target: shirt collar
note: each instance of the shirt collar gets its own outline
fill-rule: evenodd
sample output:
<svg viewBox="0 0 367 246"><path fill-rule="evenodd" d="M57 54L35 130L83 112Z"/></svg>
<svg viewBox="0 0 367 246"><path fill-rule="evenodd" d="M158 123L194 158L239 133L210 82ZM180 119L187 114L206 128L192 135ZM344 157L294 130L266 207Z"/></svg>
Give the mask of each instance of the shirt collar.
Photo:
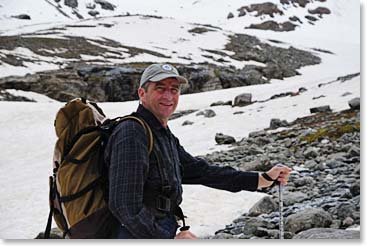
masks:
<svg viewBox="0 0 367 246"><path fill-rule="evenodd" d="M141 104L139 104L139 106L137 110L137 114L143 118L149 125L150 126L158 130L163 129L165 129L158 119L154 116L154 114L147 109ZM168 130L168 127L167 128Z"/></svg>

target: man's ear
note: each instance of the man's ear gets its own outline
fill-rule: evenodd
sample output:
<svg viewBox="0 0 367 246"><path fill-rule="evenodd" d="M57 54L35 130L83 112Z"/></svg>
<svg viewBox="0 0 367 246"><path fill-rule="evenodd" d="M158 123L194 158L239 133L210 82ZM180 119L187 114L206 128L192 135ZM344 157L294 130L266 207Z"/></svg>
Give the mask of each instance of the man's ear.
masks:
<svg viewBox="0 0 367 246"><path fill-rule="evenodd" d="M138 95L141 102L144 97L145 95L145 90L141 87L139 87L138 90Z"/></svg>

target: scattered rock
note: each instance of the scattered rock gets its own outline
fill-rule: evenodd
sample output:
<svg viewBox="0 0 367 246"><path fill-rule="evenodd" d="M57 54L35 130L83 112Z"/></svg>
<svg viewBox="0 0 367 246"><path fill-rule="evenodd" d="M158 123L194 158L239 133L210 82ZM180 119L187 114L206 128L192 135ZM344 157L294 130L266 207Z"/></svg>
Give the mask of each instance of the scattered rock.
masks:
<svg viewBox="0 0 367 246"><path fill-rule="evenodd" d="M71 7L69 8L74 8L78 7L78 1L76 0L64 0L64 3L65 5Z"/></svg>
<svg viewBox="0 0 367 246"><path fill-rule="evenodd" d="M279 32L288 31L294 31L297 25L292 23L292 22L287 21L282 23L278 23L274 21L270 20L259 24L252 24L248 27L246 28L253 29L270 30Z"/></svg>
<svg viewBox="0 0 367 246"><path fill-rule="evenodd" d="M202 115L207 118L211 118L216 116L216 114L213 110L209 109L205 109L204 111L201 111L196 114L196 116L198 116Z"/></svg>
<svg viewBox="0 0 367 246"><path fill-rule="evenodd" d="M244 93L242 94L241 94L235 97L234 101L233 106L237 106L241 107L246 106L252 104L252 94L250 93Z"/></svg>
<svg viewBox="0 0 367 246"><path fill-rule="evenodd" d="M229 19L234 18L234 14L231 12L227 15L227 19Z"/></svg>
<svg viewBox="0 0 367 246"><path fill-rule="evenodd" d="M278 207L277 203L269 196L265 196L261 199L250 208L248 216L257 216L264 213L270 213L275 211Z"/></svg>
<svg viewBox="0 0 367 246"><path fill-rule="evenodd" d="M102 9L108 10L112 10L112 11L114 10L116 6L112 4L105 0L94 0L96 4L99 4L100 5Z"/></svg>
<svg viewBox="0 0 367 246"><path fill-rule="evenodd" d="M348 101L348 105L349 105L351 109L355 110L359 110L360 108L360 98L358 97L356 98L351 99L353 100Z"/></svg>
<svg viewBox="0 0 367 246"><path fill-rule="evenodd" d="M182 126L190 125L194 124L194 122L187 120L185 120L182 124Z"/></svg>
<svg viewBox="0 0 367 246"><path fill-rule="evenodd" d="M324 228L314 228L307 230L299 233L292 238L295 239L343 239L341 240L348 239L360 239L360 233L359 231L347 230L338 229Z"/></svg>
<svg viewBox="0 0 367 246"><path fill-rule="evenodd" d="M232 101L230 100L225 102L223 101L218 101L211 104L210 103L210 107L217 106L225 106L227 105L232 106Z"/></svg>
<svg viewBox="0 0 367 246"><path fill-rule="evenodd" d="M285 223L285 229L294 233L298 233L298 232L313 228L322 227L328 227L332 222L332 216L328 213L322 209L316 208L309 208L292 215L288 216Z"/></svg>
<svg viewBox="0 0 367 246"><path fill-rule="evenodd" d="M284 15L284 13L278 8L276 4L270 2L266 2L264 3L256 4L252 4L249 6L244 6L238 9L238 10L241 14L245 10L248 12L256 12L258 13L254 16L258 16L267 15L271 17L274 17L274 14Z"/></svg>
<svg viewBox="0 0 367 246"><path fill-rule="evenodd" d="M215 140L217 144L232 144L236 142L235 138L231 136L222 134L223 133L217 133L215 137Z"/></svg>
<svg viewBox="0 0 367 246"><path fill-rule="evenodd" d="M231 146L239 146L226 151L215 152L204 157L217 165L230 166L245 171L267 171L278 163L283 163L288 166L292 167L293 171L283 194L283 213L285 221L285 238L296 238L295 232L299 234L312 228L327 229L331 228L343 231L358 227L360 223L360 134L359 127L352 131L346 131L342 134L328 137L323 135L319 141L308 142L303 140L305 136L309 137L324 132L334 132L342 126L356 126L360 125L359 111L347 110L325 114L313 114L290 122L286 130L280 131L272 131L268 129L250 133L248 137L242 139ZM265 239L275 239L279 237L277 230L279 223L279 214L277 209L270 212L259 212L253 207L251 211L235 220L220 232L232 234L234 238L252 239L256 238ZM260 190L269 194L278 206L278 191L275 187ZM255 228L245 229L250 218L269 222L265 224L260 224ZM334 234L323 234L323 238L334 238Z"/></svg>
<svg viewBox="0 0 367 246"><path fill-rule="evenodd" d="M326 14L330 14L331 12L328 8L322 7L317 7L317 8L312 10L308 10L309 13L312 14L318 15L321 19L322 17L322 15Z"/></svg>
<svg viewBox="0 0 367 246"><path fill-rule="evenodd" d="M13 16L11 17L24 20L31 20L31 17L27 14L22 14Z"/></svg>
<svg viewBox="0 0 367 246"><path fill-rule="evenodd" d="M88 14L94 17L100 14L99 11L94 10L90 10L89 12L88 10Z"/></svg>
<svg viewBox="0 0 367 246"><path fill-rule="evenodd" d="M314 22L318 20L316 17L308 15L307 15L304 17L310 21Z"/></svg>
<svg viewBox="0 0 367 246"><path fill-rule="evenodd" d="M281 120L277 118L273 118L275 119L271 119L270 124L270 129L276 129L280 127L286 127L288 126L288 122L285 120Z"/></svg>
<svg viewBox="0 0 367 246"><path fill-rule="evenodd" d="M325 113L327 112L331 112L330 106L328 105L324 106L322 106L311 108L310 109L310 113L321 113L321 112Z"/></svg>

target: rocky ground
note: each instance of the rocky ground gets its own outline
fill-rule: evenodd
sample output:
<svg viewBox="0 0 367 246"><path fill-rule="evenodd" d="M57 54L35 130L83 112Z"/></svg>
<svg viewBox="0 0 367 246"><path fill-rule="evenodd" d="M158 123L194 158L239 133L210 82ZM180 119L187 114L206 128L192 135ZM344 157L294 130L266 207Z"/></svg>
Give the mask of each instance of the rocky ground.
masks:
<svg viewBox="0 0 367 246"><path fill-rule="evenodd" d="M250 171L267 171L271 167L279 163L283 163L293 169L288 185L284 189L283 193L284 237L288 239L313 238L344 239L348 238L359 239L360 235L359 231L345 229L359 227L360 223L360 115L359 106L353 109L337 112L322 112L298 119L290 123L283 121L283 128L275 129L280 126L273 123L282 121L273 119L270 127L262 131L250 133L249 137L232 144L237 147L229 151L215 152L204 157L218 165L229 165L241 170ZM261 190L269 195L265 197L256 204L246 213L215 233L211 238L216 239L272 239L279 238L279 211L278 186Z"/></svg>

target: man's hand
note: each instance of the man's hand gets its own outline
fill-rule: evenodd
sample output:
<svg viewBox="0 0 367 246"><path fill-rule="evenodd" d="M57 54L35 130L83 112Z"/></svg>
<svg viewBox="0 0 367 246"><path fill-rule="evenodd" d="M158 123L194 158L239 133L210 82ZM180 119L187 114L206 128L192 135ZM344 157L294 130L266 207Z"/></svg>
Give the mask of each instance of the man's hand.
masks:
<svg viewBox="0 0 367 246"><path fill-rule="evenodd" d="M196 236L188 230L184 230L186 231L182 231L178 233L175 237L175 239L198 239L198 237Z"/></svg>
<svg viewBox="0 0 367 246"><path fill-rule="evenodd" d="M281 184L282 185L286 185L288 181L290 173L291 173L292 169L286 166L282 165L276 165L268 171L266 173L271 179L279 181ZM272 185L274 183L272 182L267 180L263 177L260 175L259 177L258 188L268 187Z"/></svg>

